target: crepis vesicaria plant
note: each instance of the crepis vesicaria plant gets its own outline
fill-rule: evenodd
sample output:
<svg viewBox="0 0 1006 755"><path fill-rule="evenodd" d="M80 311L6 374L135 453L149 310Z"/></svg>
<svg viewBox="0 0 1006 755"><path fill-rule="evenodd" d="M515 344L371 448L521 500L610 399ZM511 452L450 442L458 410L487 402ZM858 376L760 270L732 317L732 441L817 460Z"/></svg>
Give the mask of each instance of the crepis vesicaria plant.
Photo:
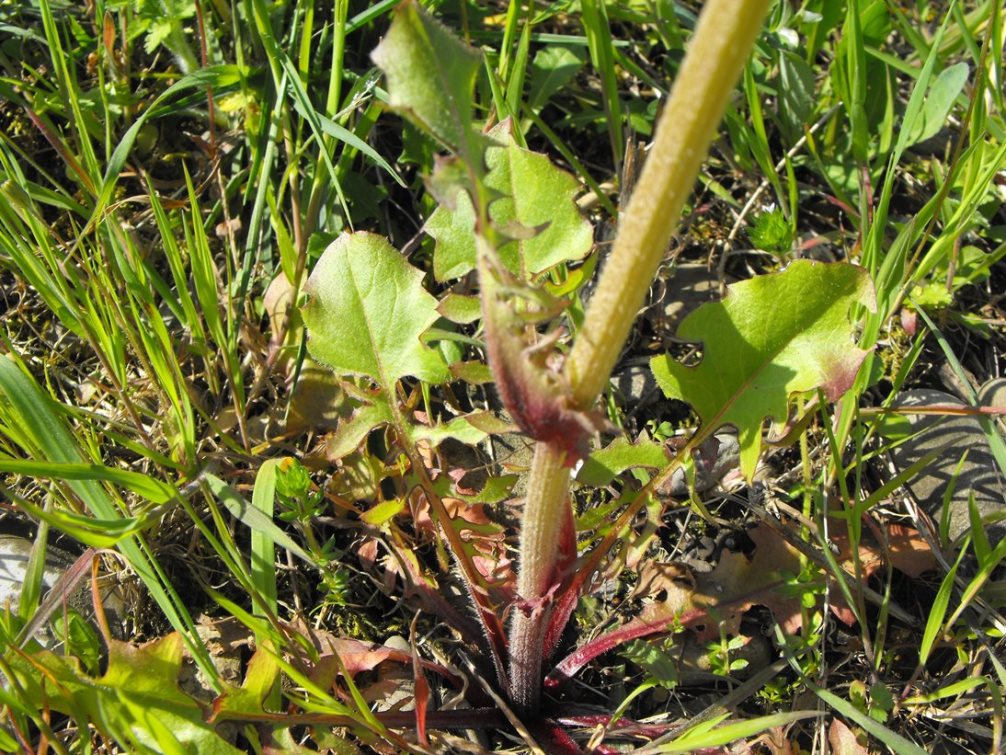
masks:
<svg viewBox="0 0 1006 755"><path fill-rule="evenodd" d="M703 362L688 368L662 355L651 366L665 394L690 402L703 423L687 445L625 509L616 525L591 553L578 554L570 496L570 468L589 453L591 440L605 424L594 409L659 264L769 3L765 0L712 0L706 3L631 200L620 212L618 235L568 354L558 353L559 329L540 337L539 328L558 317L564 304L537 284L550 269L582 258L591 251L591 233L572 202L576 182L540 156L519 147L507 122L485 134L473 120L473 89L481 64L479 53L463 44L411 0L398 6L392 26L372 57L386 77L390 106L438 141L448 152L426 184L442 204L426 226L437 241L432 270L441 282L476 272L480 289L480 313L462 296L439 302L422 287L423 276L381 237L365 233L343 235L326 250L308 282L305 312L311 354L343 376L364 376L375 385L339 433L345 446L360 442L375 427L388 426L407 458L467 584L498 691L525 720L539 720L544 661L552 655L577 600L622 529L650 492L723 424L738 428L742 471L750 477L757 460L765 418L785 419L792 394L818 390L834 400L850 386L866 352L855 347L850 307L873 307L873 287L863 270L849 265L796 261L785 271L735 285L722 302L706 305L685 320L678 335L703 344ZM415 422L399 399L399 380L411 378L435 385L453 379L446 348L436 349L422 339L444 311L462 323L479 319L495 386L510 417L535 443L521 525L516 597L508 607L497 605L503 591L478 570L471 547L460 534L426 469L418 445L453 437L474 443L486 437L473 418L459 417L434 428ZM443 610L461 625L469 619L444 605Z"/></svg>

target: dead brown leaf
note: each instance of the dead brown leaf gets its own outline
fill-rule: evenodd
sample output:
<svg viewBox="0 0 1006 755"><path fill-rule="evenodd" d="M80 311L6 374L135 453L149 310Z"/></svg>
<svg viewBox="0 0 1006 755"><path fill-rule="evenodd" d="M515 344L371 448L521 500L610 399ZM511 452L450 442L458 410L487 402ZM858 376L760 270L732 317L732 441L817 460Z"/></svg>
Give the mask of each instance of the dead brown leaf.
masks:
<svg viewBox="0 0 1006 755"><path fill-rule="evenodd" d="M883 567L888 560L895 569L915 578L937 566L936 558L929 546L916 529L892 522L882 529L878 526L876 530L882 539L887 539L886 547L870 538L860 543L860 559L866 576L870 576ZM843 562L849 562L851 555L847 526L841 520L830 524L830 540L837 545ZM851 562L846 568L852 574Z"/></svg>
<svg viewBox="0 0 1006 755"><path fill-rule="evenodd" d="M513 561L508 555L505 542L506 530L487 514L485 504L469 503L458 498L444 497L442 502L461 538L469 547L470 555L476 567L489 583L502 589L514 583ZM436 527L426 495L417 489L412 497L413 503L413 519L417 530L430 538L435 537Z"/></svg>
<svg viewBox="0 0 1006 755"><path fill-rule="evenodd" d="M309 678L323 688L329 689L342 674L353 677L364 672L373 671L383 664L388 663L410 667L414 661L412 653L395 647L362 641L357 639L337 636L329 632L309 627L302 622L294 622L290 627L309 640L318 652L318 658L315 662L300 661ZM432 671L457 684L462 684L449 670L439 664L424 660L416 659L421 668Z"/></svg>
<svg viewBox="0 0 1006 755"><path fill-rule="evenodd" d="M289 312L294 303L296 293L292 284L282 271L269 284L263 296L263 305L266 313L269 317L270 343L270 347L273 351L280 346L287 327Z"/></svg>
<svg viewBox="0 0 1006 755"><path fill-rule="evenodd" d="M747 532L756 547L750 558L739 552L724 551L716 567L708 573L693 574L685 565L665 562L647 562L640 568L638 582L631 596L649 600L638 621L653 623L662 619L671 621L689 611L704 609L713 620L692 622L691 627L700 639L711 640L719 635L721 627L730 635L737 634L742 615L754 605L762 605L770 610L784 632L792 635L802 627L801 596L794 592L794 577L801 572L800 552L774 529L763 522ZM868 578L887 563L913 577L935 567L935 559L922 537L915 531L898 524L875 528L888 540L886 547L876 544L865 531L859 554L863 576ZM839 548L837 558L847 572L854 573L847 530L839 521L829 524L831 541ZM832 591L831 611L848 626L854 622L854 615L837 591Z"/></svg>
<svg viewBox="0 0 1006 755"><path fill-rule="evenodd" d="M333 371L310 360L305 360L291 395L287 420L287 432L298 432L310 429L319 430L334 430L340 422L351 416L353 407L347 399L338 379Z"/></svg>
<svg viewBox="0 0 1006 755"><path fill-rule="evenodd" d="M865 745L860 743L853 731L840 719L834 718L829 726L828 739L833 755L868 755L868 750Z"/></svg>

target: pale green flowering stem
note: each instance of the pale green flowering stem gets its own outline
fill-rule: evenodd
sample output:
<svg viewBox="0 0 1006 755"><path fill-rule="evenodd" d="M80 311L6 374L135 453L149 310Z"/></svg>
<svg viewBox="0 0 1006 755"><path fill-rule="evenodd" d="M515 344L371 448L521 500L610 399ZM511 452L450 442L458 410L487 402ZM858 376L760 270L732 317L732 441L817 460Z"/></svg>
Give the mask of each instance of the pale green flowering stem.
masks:
<svg viewBox="0 0 1006 755"><path fill-rule="evenodd" d="M585 320L564 369L575 406L590 410L605 386L665 252L734 88L759 32L771 0L707 0L670 97L659 120L650 153L627 207L621 213L617 238L589 306ZM562 452L539 442L535 451L522 524L518 587L519 599L525 607L514 611L510 634L510 685L514 706L526 713L538 708L541 686L541 650L547 612L526 609L544 603L559 555L558 541L564 507L568 505L569 470L563 466Z"/></svg>
<svg viewBox="0 0 1006 755"><path fill-rule="evenodd" d="M626 208L621 211L617 236L565 369L577 406L590 408L603 390L678 224L682 208L693 187L701 165L760 28L771 0L710 0L703 7L699 23L667 103L657 125L655 137L639 179Z"/></svg>

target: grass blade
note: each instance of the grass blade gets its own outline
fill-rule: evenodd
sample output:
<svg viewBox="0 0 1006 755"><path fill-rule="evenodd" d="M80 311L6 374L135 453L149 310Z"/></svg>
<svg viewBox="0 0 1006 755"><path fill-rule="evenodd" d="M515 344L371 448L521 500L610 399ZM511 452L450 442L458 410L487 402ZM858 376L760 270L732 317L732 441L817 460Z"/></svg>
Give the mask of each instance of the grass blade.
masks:
<svg viewBox="0 0 1006 755"><path fill-rule="evenodd" d="M54 409L52 400L9 359L0 358L0 418L10 425L10 419L23 427L33 446L27 451L43 458L71 464L84 462L83 454L65 425ZM149 556L145 545L139 537L133 536L122 541L117 547L136 572L170 623L181 635L197 663L212 683L218 684L218 674L197 633L185 606L156 563ZM71 479L66 482L96 518L110 520L121 520L120 507L98 481L93 479Z"/></svg>
<svg viewBox="0 0 1006 755"><path fill-rule="evenodd" d="M926 750L874 720L847 701L807 680L806 685L830 707L844 717L861 727L888 747L891 751L900 755L926 755Z"/></svg>
<svg viewBox="0 0 1006 755"><path fill-rule="evenodd" d="M955 582L957 570L967 552L967 548L962 548L958 558L943 579L933 602L920 644L919 653L919 667L925 666L934 645L944 629L944 621Z"/></svg>
<svg viewBox="0 0 1006 755"><path fill-rule="evenodd" d="M275 562L275 542L264 532L257 528L252 528L251 537L251 580L266 602L270 611L275 614L277 607L277 592ZM271 522L273 518L277 477L280 460L270 459L262 464L256 476L252 500L252 506Z"/></svg>

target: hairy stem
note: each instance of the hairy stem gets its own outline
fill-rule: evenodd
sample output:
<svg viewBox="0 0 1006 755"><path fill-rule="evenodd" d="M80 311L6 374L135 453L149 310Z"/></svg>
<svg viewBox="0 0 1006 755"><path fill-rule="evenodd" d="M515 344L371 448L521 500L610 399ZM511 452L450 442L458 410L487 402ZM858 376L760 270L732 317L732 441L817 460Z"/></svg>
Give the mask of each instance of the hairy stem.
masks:
<svg viewBox="0 0 1006 755"><path fill-rule="evenodd" d="M770 0L709 0L704 7L669 100L658 122L653 144L630 200L620 215L618 232L609 258L590 303L583 326L564 369L578 406L587 408L594 403L607 381L679 221L681 210L690 192L744 64L758 34Z"/></svg>
<svg viewBox="0 0 1006 755"><path fill-rule="evenodd" d="M590 409L604 388L679 220L680 214L757 34L771 0L709 0L705 6L668 102L660 118L651 151L628 205L621 214L618 235L564 370L576 408ZM521 535L519 601L510 630L510 683L514 705L524 713L533 713L540 703L542 648L549 590L559 558L558 533L568 502L569 472L563 468L562 451L538 442L530 476Z"/></svg>
<svg viewBox="0 0 1006 755"><path fill-rule="evenodd" d="M522 524L521 555L521 571L518 577L518 593L525 597L539 596L548 589L550 580L554 577L554 564L532 556L545 552L558 552L561 538L560 530L564 518L556 511L561 511L561 507L544 508L530 505L525 508ZM533 500L562 500L568 494L570 469L564 466L565 453L546 443L537 443L535 449L529 479L527 498L529 502Z"/></svg>
<svg viewBox="0 0 1006 755"><path fill-rule="evenodd" d="M510 631L510 694L514 705L523 712L531 710L537 705L541 684L541 668L545 622L548 614L542 600L547 593L555 576L562 524L566 513L570 471L564 464L565 454L553 445L539 442L535 447L521 528L518 583L518 604L515 608ZM543 501L553 505L540 505Z"/></svg>

